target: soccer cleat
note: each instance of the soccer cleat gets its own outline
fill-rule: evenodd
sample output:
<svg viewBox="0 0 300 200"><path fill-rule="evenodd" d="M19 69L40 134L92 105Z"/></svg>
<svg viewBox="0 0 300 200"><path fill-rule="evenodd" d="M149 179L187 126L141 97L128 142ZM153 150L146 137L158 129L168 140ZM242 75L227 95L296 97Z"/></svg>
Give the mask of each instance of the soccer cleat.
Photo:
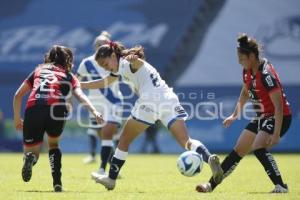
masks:
<svg viewBox="0 0 300 200"><path fill-rule="evenodd" d="M102 168L101 168L97 171L95 171L91 173L91 177L93 180L97 180L95 179L98 178L98 177L104 175L108 175L104 172L106 171ZM121 179L121 175L119 173L117 179Z"/></svg>
<svg viewBox="0 0 300 200"><path fill-rule="evenodd" d="M106 175L101 175L95 179L96 183L100 183L101 184L108 190L112 190L114 189L116 184L116 180L114 180L110 178Z"/></svg>
<svg viewBox="0 0 300 200"><path fill-rule="evenodd" d="M200 193L208 193L212 192L211 184L209 182L207 183L201 184L196 186L196 191Z"/></svg>
<svg viewBox="0 0 300 200"><path fill-rule="evenodd" d="M216 184L218 184L222 182L223 174L223 169L222 171L221 165L219 159L217 155L214 154L210 156L208 160L208 163L211 169L213 176L213 178Z"/></svg>
<svg viewBox="0 0 300 200"><path fill-rule="evenodd" d="M106 175L105 170L102 168L100 168L100 169L91 173L91 177L94 181L95 180L100 176Z"/></svg>
<svg viewBox="0 0 300 200"><path fill-rule="evenodd" d="M83 159L83 163L86 164L90 164L95 162L96 160L97 159L93 156L90 155L88 156Z"/></svg>
<svg viewBox="0 0 300 200"><path fill-rule="evenodd" d="M26 182L30 181L32 174L32 167L35 159L35 155L31 152L27 152L24 156L24 161L22 171L22 177L24 182Z"/></svg>
<svg viewBox="0 0 300 200"><path fill-rule="evenodd" d="M288 193L288 188L287 184L285 184L282 186L278 184L274 186L276 187L269 193Z"/></svg>
<svg viewBox="0 0 300 200"><path fill-rule="evenodd" d="M63 185L57 184L53 186L54 190L54 192L62 192L63 191L62 186Z"/></svg>

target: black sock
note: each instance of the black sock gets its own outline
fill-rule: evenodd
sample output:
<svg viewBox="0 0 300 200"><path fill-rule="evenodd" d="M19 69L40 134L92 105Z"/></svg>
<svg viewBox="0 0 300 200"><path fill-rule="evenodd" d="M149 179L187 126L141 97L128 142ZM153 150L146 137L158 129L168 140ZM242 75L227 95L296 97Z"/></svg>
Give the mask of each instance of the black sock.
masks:
<svg viewBox="0 0 300 200"><path fill-rule="evenodd" d="M92 157L95 157L96 153L97 141L97 137L93 135L89 135L90 139L90 153Z"/></svg>
<svg viewBox="0 0 300 200"><path fill-rule="evenodd" d="M197 147L196 152L200 154L201 156L202 154L203 160L207 163L208 163L208 159L211 155L209 151L204 145L199 145L201 146Z"/></svg>
<svg viewBox="0 0 300 200"><path fill-rule="evenodd" d="M282 186L284 186L280 172L277 166L276 162L271 154L265 148L261 148L254 151L254 153L257 158L263 166L266 172L273 183L275 185L279 184Z"/></svg>
<svg viewBox="0 0 300 200"><path fill-rule="evenodd" d="M221 164L221 166L223 170L224 174L223 175L223 179L227 177L230 173L231 174L238 164L242 158L233 150L223 161ZM211 177L209 181L211 185L213 191L218 184L217 185L212 177Z"/></svg>
<svg viewBox="0 0 300 200"><path fill-rule="evenodd" d="M114 180L118 177L119 171L120 173L121 168L125 162L125 160L121 160L115 157L113 157L111 163L109 173L109 178L114 179Z"/></svg>
<svg viewBox="0 0 300 200"><path fill-rule="evenodd" d="M52 175L53 179L53 186L58 184L61 185L61 156L62 156L61 152L59 148L55 148L57 149L50 149L49 152L49 158L51 170Z"/></svg>
<svg viewBox="0 0 300 200"><path fill-rule="evenodd" d="M108 163L111 164L113 155L114 155L115 149L113 146L110 154L108 158Z"/></svg>
<svg viewBox="0 0 300 200"><path fill-rule="evenodd" d="M111 146L102 146L100 156L101 154L101 163L100 168L103 168L105 171L108 161L109 163L109 159L111 159L113 150L113 147Z"/></svg>

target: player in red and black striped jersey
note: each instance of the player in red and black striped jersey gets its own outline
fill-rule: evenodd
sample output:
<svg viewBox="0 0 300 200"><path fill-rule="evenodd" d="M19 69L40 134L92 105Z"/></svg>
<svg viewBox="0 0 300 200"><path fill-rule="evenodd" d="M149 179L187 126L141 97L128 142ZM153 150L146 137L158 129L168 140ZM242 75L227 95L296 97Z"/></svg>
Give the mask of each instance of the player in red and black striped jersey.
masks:
<svg viewBox="0 0 300 200"><path fill-rule="evenodd" d="M59 139L64 127L65 122L68 111L67 105L67 100L73 95L88 108L89 111L93 113L98 123L102 123L103 121L101 114L97 112L80 88L79 80L70 72L73 61L73 53L68 47L54 45L45 56L45 63L38 66L21 85L14 96L14 122L17 130L23 130L24 162L22 170L22 178L26 183L31 179L32 171L32 167L37 161L39 156L40 146L43 141L44 132L48 134L49 156L50 163L53 180L54 191L58 192L62 191L61 174L61 152L59 148ZM22 99L28 92L31 92L27 101L25 112L24 123L20 114Z"/></svg>
<svg viewBox="0 0 300 200"><path fill-rule="evenodd" d="M279 92L282 100L283 112L283 116L291 116L291 111L288 102L285 95L278 75L275 70L273 66L268 60L264 58L265 59L261 59L261 63L258 68L258 70L254 76L252 69L243 69L243 79L245 86L248 91L249 97L253 104L257 112L257 116L262 116L266 117L273 116L275 112L275 108L271 98L270 94L274 92Z"/></svg>
<svg viewBox="0 0 300 200"><path fill-rule="evenodd" d="M238 117L245 103L250 99L253 104L257 116L250 122L242 132L233 150L224 160L221 165L224 172L223 179L229 175L235 168L243 157L251 151L252 151L263 166L265 170L275 187L271 192L274 193L284 193L288 192L288 187L283 182L277 165L271 153L267 150L279 143L280 139L287 131L290 127L292 116L290 107L283 90L279 77L271 63L264 58L260 58L260 49L259 45L254 38L250 38L245 33L238 38L238 47L237 47L239 62L243 67L243 87L236 107L232 115L225 119L223 123L225 127L229 127ZM214 190L217 185L212 178L208 183L198 185L196 189L199 192L210 192Z"/></svg>
<svg viewBox="0 0 300 200"><path fill-rule="evenodd" d="M39 65L29 76L24 82L30 87L31 91L30 95L27 102L26 109L31 107L35 105L51 105L55 104L60 103L64 104L66 99L70 97L67 96L70 95L70 91L80 87L80 83L74 75L70 73L66 73L66 70L60 66L56 66L51 63L44 63L46 64Z"/></svg>

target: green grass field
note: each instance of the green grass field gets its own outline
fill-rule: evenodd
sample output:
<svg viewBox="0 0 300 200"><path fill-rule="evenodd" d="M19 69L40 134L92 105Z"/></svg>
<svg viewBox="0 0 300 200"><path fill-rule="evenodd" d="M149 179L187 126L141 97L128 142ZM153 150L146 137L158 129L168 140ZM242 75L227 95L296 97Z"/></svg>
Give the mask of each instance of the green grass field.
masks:
<svg viewBox="0 0 300 200"><path fill-rule="evenodd" d="M118 180L116 189L113 191L107 191L100 185L91 180L89 173L98 168L98 164L83 165L82 160L85 155L75 154L63 154L63 177L62 179L65 192L61 193L52 193L52 182L47 154L41 154L38 164L33 169L33 175L30 183L24 183L21 178L22 154L0 154L1 164L0 181L0 200L17 199L40 199L55 200L59 199L68 200L83 199L87 200L94 199L109 200L126 199L141 200L147 199L151 200L160 199L164 200L205 199L260 199L264 200L269 199L300 199L300 156L296 154L280 154L274 155L277 161L283 175L284 180L288 183L290 190L290 194L271 194L267 193L274 188L259 162L251 155L244 158L234 173L225 180L213 193L205 194L200 194L195 191L195 185L206 181L210 176L210 169L206 164L200 175L190 178L182 176L177 170L176 165L177 155L130 155L126 163L121 172L122 178Z"/></svg>

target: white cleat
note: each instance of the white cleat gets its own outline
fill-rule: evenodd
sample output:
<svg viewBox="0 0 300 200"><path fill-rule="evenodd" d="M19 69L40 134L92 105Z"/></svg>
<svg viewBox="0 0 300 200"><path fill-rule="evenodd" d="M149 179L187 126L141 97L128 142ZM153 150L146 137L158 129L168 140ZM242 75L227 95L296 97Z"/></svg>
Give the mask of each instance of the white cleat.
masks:
<svg viewBox="0 0 300 200"><path fill-rule="evenodd" d="M209 182L207 183L201 184L196 186L196 191L198 191L200 193L208 193L212 192L211 184Z"/></svg>
<svg viewBox="0 0 300 200"><path fill-rule="evenodd" d="M86 164L90 164L95 162L96 160L96 158L90 155L88 156L83 159L83 163Z"/></svg>
<svg viewBox="0 0 300 200"><path fill-rule="evenodd" d="M269 193L288 193L288 187L285 183L284 186L282 186L278 184L274 186L276 187Z"/></svg>
<svg viewBox="0 0 300 200"><path fill-rule="evenodd" d="M219 157L216 155L214 154L210 156L208 160L208 163L210 167L212 172L213 178L216 184L218 184L222 182L223 176L223 171L221 167L220 160L219 162Z"/></svg>
<svg viewBox="0 0 300 200"><path fill-rule="evenodd" d="M116 184L116 180L114 180L110 178L106 175L102 175L100 176L95 179L96 183L100 183L101 184L108 190L112 190L114 189Z"/></svg>
<svg viewBox="0 0 300 200"><path fill-rule="evenodd" d="M100 168L100 169L91 173L91 177L94 181L95 180L99 177L105 175L106 175L105 170L102 168Z"/></svg>

